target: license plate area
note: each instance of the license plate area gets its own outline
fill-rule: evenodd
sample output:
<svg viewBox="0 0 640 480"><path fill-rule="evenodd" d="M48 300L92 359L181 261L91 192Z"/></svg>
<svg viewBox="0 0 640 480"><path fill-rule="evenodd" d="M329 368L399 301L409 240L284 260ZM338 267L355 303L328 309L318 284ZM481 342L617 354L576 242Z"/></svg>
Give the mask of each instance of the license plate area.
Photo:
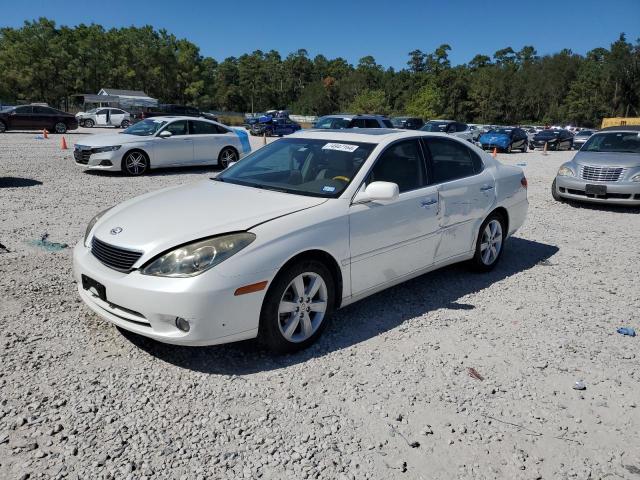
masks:
<svg viewBox="0 0 640 480"><path fill-rule="evenodd" d="M82 285L83 289L89 291L93 294L99 296L97 297L106 302L107 299L106 294L106 290L105 286L91 278L83 274L81 275Z"/></svg>
<svg viewBox="0 0 640 480"><path fill-rule="evenodd" d="M585 189L585 193L588 195L592 195L603 196L607 194L607 186L605 185L598 185L586 184Z"/></svg>

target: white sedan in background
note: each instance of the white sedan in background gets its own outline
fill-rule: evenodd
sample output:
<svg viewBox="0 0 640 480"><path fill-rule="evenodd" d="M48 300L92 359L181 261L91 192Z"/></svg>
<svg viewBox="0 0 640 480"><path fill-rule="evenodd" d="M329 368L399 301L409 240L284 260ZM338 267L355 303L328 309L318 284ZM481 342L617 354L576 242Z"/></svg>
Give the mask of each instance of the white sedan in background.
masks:
<svg viewBox="0 0 640 480"><path fill-rule="evenodd" d="M357 130L300 132L262 147L212 179L158 191L129 200L97 215L88 225L84 239L74 249L74 274L82 300L98 315L124 329L167 343L189 345L210 345L258 337L268 348L280 353L307 347L322 333L333 311L403 281L450 264L467 260L479 271L489 271L499 262L506 240L524 223L528 207L526 179L521 168L503 165L475 146L447 135L385 129L361 129Z"/></svg>
<svg viewBox="0 0 640 480"><path fill-rule="evenodd" d="M217 122L200 118L167 116L150 118L137 123L118 134L95 135L89 136L74 146L74 157L76 164L86 169L112 171L122 171L129 175L142 175L152 168L157 168L204 165L216 165L223 168L236 161L251 150L247 133L242 130L231 129Z"/></svg>
<svg viewBox="0 0 640 480"><path fill-rule="evenodd" d="M126 128L130 126L132 122L132 118L130 113L120 109L111 107L103 107L90 110L86 112L82 112L75 114L80 126L88 128L96 126L112 126L122 128Z"/></svg>

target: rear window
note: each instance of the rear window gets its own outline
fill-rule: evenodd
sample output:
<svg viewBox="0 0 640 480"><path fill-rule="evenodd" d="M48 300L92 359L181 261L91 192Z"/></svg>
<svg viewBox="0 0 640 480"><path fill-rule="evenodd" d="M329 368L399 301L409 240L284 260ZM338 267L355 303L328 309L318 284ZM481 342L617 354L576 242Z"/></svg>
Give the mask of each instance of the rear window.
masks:
<svg viewBox="0 0 640 480"><path fill-rule="evenodd" d="M384 119L383 118L382 122L385 126L389 128L393 128L394 126L390 120Z"/></svg>

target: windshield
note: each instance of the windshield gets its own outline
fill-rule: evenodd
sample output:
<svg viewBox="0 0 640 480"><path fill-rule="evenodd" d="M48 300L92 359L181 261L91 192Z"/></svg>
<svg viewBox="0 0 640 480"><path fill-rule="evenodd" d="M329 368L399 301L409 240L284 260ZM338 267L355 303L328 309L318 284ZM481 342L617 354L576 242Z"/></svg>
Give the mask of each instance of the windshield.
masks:
<svg viewBox="0 0 640 480"><path fill-rule="evenodd" d="M323 118L319 119L317 123L315 124L315 128L332 129L336 129L349 128L352 119L346 118L341 118L329 117L327 118Z"/></svg>
<svg viewBox="0 0 640 480"><path fill-rule="evenodd" d="M493 129L488 132L488 133L495 134L501 134L510 135L512 131L512 129L500 128L496 129Z"/></svg>
<svg viewBox="0 0 640 480"><path fill-rule="evenodd" d="M422 131L433 132L445 132L449 124L447 123L428 121L421 129Z"/></svg>
<svg viewBox="0 0 640 480"><path fill-rule="evenodd" d="M398 127L403 125L407 120L408 119L402 118L393 118L390 120L392 125Z"/></svg>
<svg viewBox="0 0 640 480"><path fill-rule="evenodd" d="M153 135L168 122L154 119L147 119L136 123L124 130L122 133L132 135L145 136L149 136Z"/></svg>
<svg viewBox="0 0 640 480"><path fill-rule="evenodd" d="M376 145L367 143L319 140L320 139L288 138L276 141L257 150L220 174L214 180L270 190L317 197L334 198L339 196L350 183Z"/></svg>
<svg viewBox="0 0 640 480"><path fill-rule="evenodd" d="M613 132L609 133L603 133L595 134L589 138L580 151L607 152L632 153L640 153L640 132Z"/></svg>

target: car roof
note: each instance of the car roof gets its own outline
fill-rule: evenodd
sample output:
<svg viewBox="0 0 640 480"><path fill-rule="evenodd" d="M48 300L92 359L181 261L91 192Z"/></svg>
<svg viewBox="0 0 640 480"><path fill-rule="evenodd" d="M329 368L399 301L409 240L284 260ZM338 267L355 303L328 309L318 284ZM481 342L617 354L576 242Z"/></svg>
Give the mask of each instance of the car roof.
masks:
<svg viewBox="0 0 640 480"><path fill-rule="evenodd" d="M443 133L428 132L385 128L351 128L349 129L312 129L300 131L288 136L288 138L303 138L324 140L331 141L344 141L370 143L380 144L405 138L415 138L419 136L429 137L430 136L436 137L453 138Z"/></svg>
<svg viewBox="0 0 640 480"><path fill-rule="evenodd" d="M382 118L387 118L387 117L383 115L373 114L329 114L331 115L326 115L320 118L350 118L348 119L357 118L373 118L377 119Z"/></svg>
<svg viewBox="0 0 640 480"><path fill-rule="evenodd" d="M204 117L199 117L179 115L164 115L160 116L154 116L145 120L164 120L168 121L181 120L196 120L209 122L214 123L219 123L212 120L208 119Z"/></svg>
<svg viewBox="0 0 640 480"><path fill-rule="evenodd" d="M639 132L640 130L640 125L627 125L623 126L615 126L607 127L602 129L595 133L604 132L618 131L623 132Z"/></svg>

